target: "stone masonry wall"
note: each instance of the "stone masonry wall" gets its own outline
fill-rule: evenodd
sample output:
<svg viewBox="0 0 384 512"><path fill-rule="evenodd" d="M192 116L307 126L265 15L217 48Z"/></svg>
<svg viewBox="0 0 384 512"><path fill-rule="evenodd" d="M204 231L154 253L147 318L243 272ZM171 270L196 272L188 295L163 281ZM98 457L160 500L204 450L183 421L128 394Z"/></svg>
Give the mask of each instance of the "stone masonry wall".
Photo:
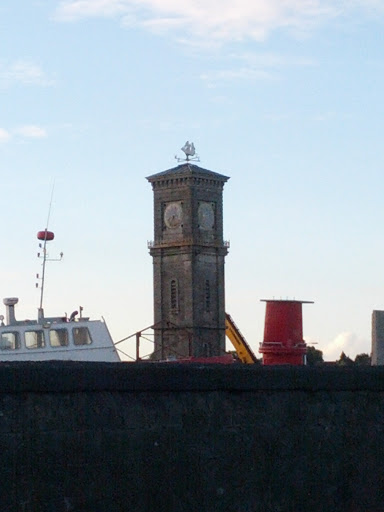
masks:
<svg viewBox="0 0 384 512"><path fill-rule="evenodd" d="M379 512L384 510L384 368L328 368L155 364L46 362L42 363L3 363L0 367L0 511L5 512L119 512L123 511L148 512L299 512L312 511Z"/></svg>

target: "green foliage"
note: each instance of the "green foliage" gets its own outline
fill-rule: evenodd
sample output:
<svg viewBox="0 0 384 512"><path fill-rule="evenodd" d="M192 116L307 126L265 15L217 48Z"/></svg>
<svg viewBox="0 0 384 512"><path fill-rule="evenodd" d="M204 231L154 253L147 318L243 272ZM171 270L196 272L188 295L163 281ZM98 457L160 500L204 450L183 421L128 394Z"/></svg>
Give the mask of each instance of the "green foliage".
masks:
<svg viewBox="0 0 384 512"><path fill-rule="evenodd" d="M342 352L340 356L339 360L336 361L336 364L342 366L370 366L371 364L371 357L367 354L365 353L357 354L354 361L343 352Z"/></svg>
<svg viewBox="0 0 384 512"><path fill-rule="evenodd" d="M355 356L355 365L364 366L370 366L371 364L371 358L368 354L364 353L362 353Z"/></svg>
<svg viewBox="0 0 384 512"><path fill-rule="evenodd" d="M320 365L324 362L323 357L323 352L319 350L312 346L308 346L307 349L307 365L312 366Z"/></svg>
<svg viewBox="0 0 384 512"><path fill-rule="evenodd" d="M350 358L343 352L342 352L340 356L339 360L336 361L336 364L342 366L352 366L354 365L354 361Z"/></svg>

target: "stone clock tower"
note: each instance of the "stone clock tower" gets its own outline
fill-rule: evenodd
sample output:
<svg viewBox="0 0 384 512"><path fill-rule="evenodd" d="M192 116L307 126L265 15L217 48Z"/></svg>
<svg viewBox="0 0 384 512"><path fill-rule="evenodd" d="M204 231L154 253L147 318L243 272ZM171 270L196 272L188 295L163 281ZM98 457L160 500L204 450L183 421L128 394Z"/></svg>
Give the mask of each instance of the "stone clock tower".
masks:
<svg viewBox="0 0 384 512"><path fill-rule="evenodd" d="M223 212L222 199L224 183L230 178L202 168L189 162L187 156L187 161L174 168L152 175L147 178L152 185L154 196L154 241L149 244L154 268L154 314L155 346L153 358L159 360L192 356L203 357L223 355L225 350L224 260L228 250L228 244L223 241Z"/></svg>

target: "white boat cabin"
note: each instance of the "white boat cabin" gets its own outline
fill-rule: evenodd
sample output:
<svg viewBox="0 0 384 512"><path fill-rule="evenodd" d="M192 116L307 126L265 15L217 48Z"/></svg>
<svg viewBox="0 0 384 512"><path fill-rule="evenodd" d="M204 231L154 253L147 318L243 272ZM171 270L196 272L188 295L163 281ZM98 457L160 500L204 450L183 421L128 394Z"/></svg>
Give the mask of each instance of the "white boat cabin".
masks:
<svg viewBox="0 0 384 512"><path fill-rule="evenodd" d="M39 311L39 316L37 320L16 321L14 307L18 303L18 298L7 298L3 300L6 307L6 320L4 324L4 317L0 316L1 321L0 330L0 361L23 361L56 360L91 361L116 362L120 361L117 351L105 322L100 320L90 320L84 317L76 318L75 313L68 317L44 317L42 310Z"/></svg>

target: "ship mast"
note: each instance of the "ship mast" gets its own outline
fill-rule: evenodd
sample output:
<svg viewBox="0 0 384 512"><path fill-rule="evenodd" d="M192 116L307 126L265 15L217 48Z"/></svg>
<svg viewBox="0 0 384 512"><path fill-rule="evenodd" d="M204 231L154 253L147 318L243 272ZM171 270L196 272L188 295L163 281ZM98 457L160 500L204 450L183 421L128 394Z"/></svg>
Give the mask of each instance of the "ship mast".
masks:
<svg viewBox="0 0 384 512"><path fill-rule="evenodd" d="M43 301L46 270L46 265L47 261L61 261L63 255L62 251L60 254L60 258L52 259L48 258L47 251L47 242L54 240L54 234L52 231L48 231L54 189L53 185L52 189L47 218L46 227L44 231L39 231L37 234L37 238L41 241L39 245L43 252L38 252L38 257L43 259L42 266L42 273L41 278L38 273L36 277L41 280L40 289L40 301L38 311L38 319L44 318ZM36 282L36 287L40 286Z"/></svg>

